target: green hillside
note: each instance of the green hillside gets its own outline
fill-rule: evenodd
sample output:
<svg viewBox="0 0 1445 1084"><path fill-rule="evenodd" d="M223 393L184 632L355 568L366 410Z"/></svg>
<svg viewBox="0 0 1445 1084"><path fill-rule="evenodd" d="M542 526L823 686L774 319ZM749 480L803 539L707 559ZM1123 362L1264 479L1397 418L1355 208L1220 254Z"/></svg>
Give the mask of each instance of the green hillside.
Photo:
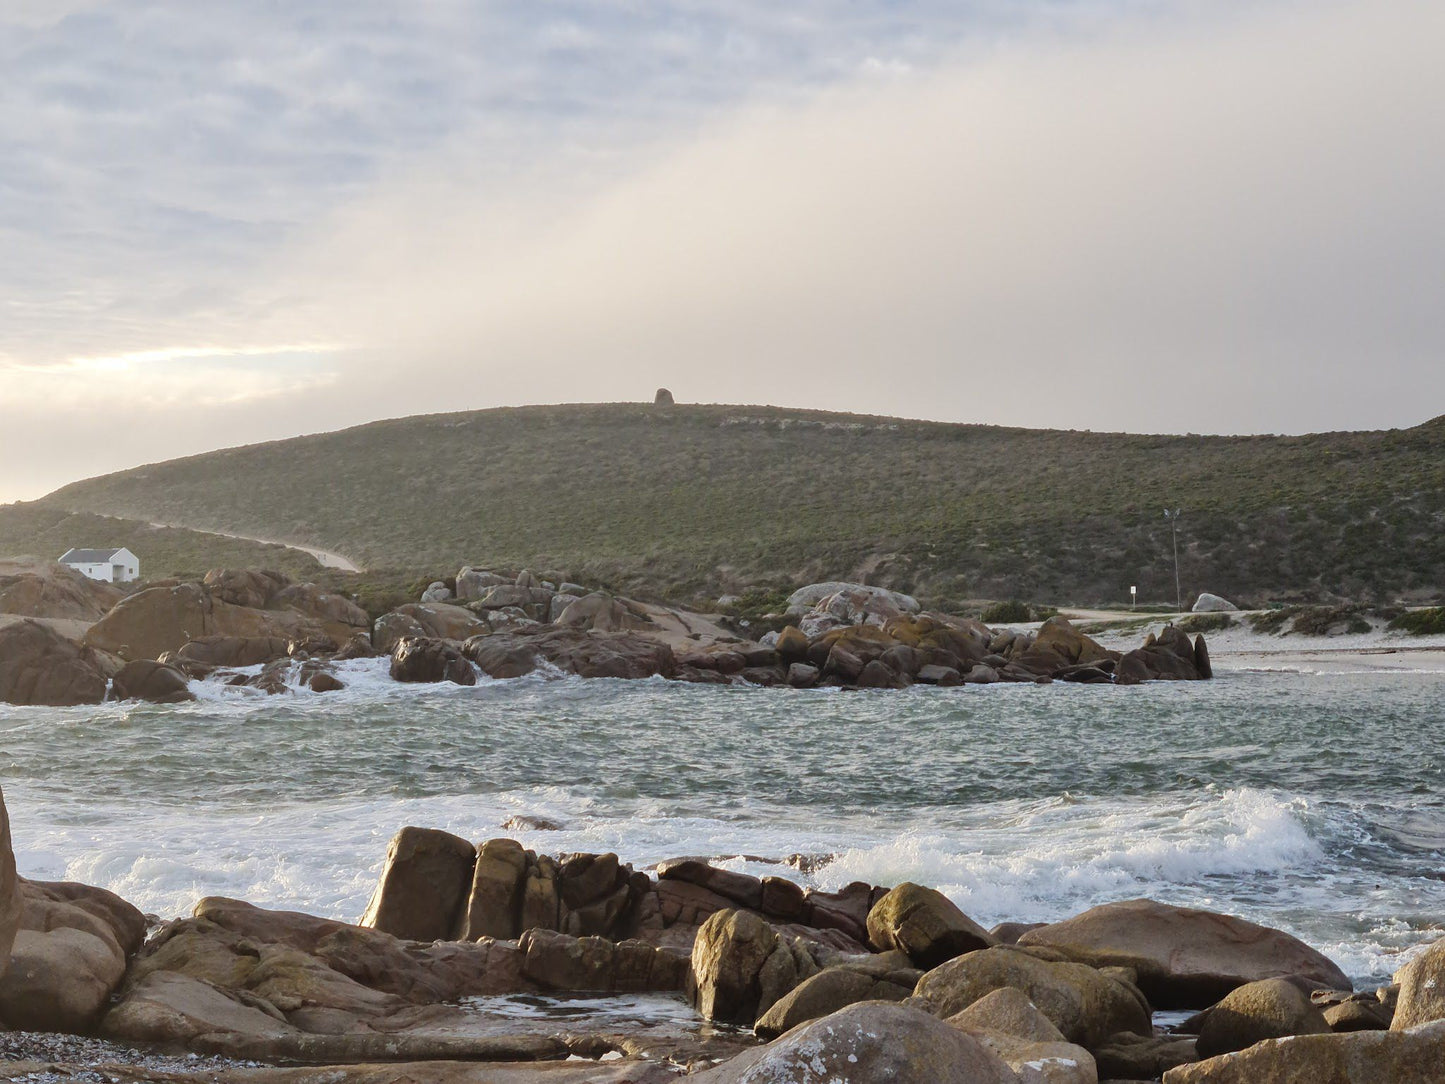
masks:
<svg viewBox="0 0 1445 1084"><path fill-rule="evenodd" d="M316 579L321 566L310 555L281 546L220 537L185 529L152 527L147 523L84 512L76 513L51 503L30 502L0 505L0 556L31 555L53 560L70 548L126 547L141 558L142 574L147 580L173 577L198 578L213 567L246 567L278 569L300 579Z"/></svg>
<svg viewBox="0 0 1445 1084"><path fill-rule="evenodd" d="M1181 563L1186 596L1203 589L1243 599L1437 597L1445 584L1445 417L1409 430L1274 437L1147 436L932 423L761 407L615 404L518 408L407 418L181 459L72 484L45 498L44 506L304 542L339 551L370 567L418 575L443 574L465 564L554 569L578 578L680 599L836 577L862 577L940 600L1011 596L1073 604L1127 602L1129 584L1139 584L1141 601L1173 601L1173 567L1164 507L1181 507Z"/></svg>

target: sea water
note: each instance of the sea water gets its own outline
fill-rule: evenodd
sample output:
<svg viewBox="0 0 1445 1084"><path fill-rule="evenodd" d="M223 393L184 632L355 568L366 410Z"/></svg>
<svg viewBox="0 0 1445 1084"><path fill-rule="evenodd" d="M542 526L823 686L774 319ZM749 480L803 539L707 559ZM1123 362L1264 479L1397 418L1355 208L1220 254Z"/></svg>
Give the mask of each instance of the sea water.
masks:
<svg viewBox="0 0 1445 1084"><path fill-rule="evenodd" d="M279 694L197 682L198 702L175 706L123 703L71 709L0 707L0 772L22 875L103 885L162 918L185 913L205 894L353 920L364 910L394 831L407 824L445 829L477 841L507 834L542 852L611 851L639 867L684 854L832 890L856 879L884 885L910 880L940 888L978 922L1058 920L1102 902L1140 897L1229 912L1287 930L1326 952L1360 983L1380 983L1445 925L1445 675L1414 669L1308 673L1222 668L1216 681L1119 687L1054 684L843 692L583 679L543 673L468 687L399 685L387 679L385 659L341 664L342 692ZM502 828L515 816L544 818L558 829Z"/></svg>

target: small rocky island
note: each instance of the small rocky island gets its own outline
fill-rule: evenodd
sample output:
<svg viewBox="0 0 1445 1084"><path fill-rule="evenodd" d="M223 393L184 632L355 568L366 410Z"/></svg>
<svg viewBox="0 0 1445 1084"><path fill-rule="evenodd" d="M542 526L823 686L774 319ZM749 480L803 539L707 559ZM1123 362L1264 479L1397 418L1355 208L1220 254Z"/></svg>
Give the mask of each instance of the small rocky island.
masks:
<svg viewBox="0 0 1445 1084"><path fill-rule="evenodd" d="M1358 992L1331 960L1291 935L1226 915L1139 899L1104 905L1052 925L1007 922L985 930L929 886L852 883L830 893L804 888L784 875L753 877L689 856L636 870L612 854L542 854L505 837L474 843L442 831L408 826L393 839L371 904L357 925L215 897L199 900L191 917L158 922L103 888L17 879L0 799L0 1015L3 1064L13 1079L328 1084L474 1081L491 1084L657 1084L687 1078L703 1084L870 1084L1089 1084L1162 1080L1164 1084L1437 1084L1445 1034L1445 940L1413 960L1386 987ZM582 1010L556 1022L498 1021L487 1006L519 995L534 1003L585 996L671 999L688 1020L625 1026ZM1171 1029L1154 1026L1155 1010L1196 1010Z"/></svg>
<svg viewBox="0 0 1445 1084"><path fill-rule="evenodd" d="M196 582L161 581L126 595L53 563L0 564L0 621L0 700L18 704L70 705L135 698L167 703L190 699L189 682L206 678L282 693L300 688L322 693L344 687L334 663L361 657L390 656L389 672L397 681L475 683L479 672L498 678L518 677L542 667L583 677L646 678L769 686L896 689L918 684L945 686L1054 681L1127 685L1153 680L1197 680L1212 677L1207 645L1172 625L1127 653L1106 648L1056 615L1036 630L993 629L974 618L924 610L907 595L861 584L828 583L806 586L793 594L781 626L755 639L728 618L617 597L574 584L543 582L527 571L512 578L464 567L452 587L435 582L419 600L375 618L342 594L267 571L217 569Z"/></svg>

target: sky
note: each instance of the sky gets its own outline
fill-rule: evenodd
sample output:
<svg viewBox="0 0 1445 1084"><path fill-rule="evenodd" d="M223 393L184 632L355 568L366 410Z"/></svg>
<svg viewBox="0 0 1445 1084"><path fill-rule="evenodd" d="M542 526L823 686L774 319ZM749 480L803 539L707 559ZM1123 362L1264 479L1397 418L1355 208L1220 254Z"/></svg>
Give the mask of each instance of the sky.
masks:
<svg viewBox="0 0 1445 1084"><path fill-rule="evenodd" d="M1008 425L1159 432L1235 433L1407 427L1445 412L1445 65L1445 6L1434 0L896 0L591 0L376 0L210 3L193 0L3 0L0 24L0 502L35 498L73 479L207 450L411 414L530 403L647 400L664 385L682 402L758 403Z"/></svg>

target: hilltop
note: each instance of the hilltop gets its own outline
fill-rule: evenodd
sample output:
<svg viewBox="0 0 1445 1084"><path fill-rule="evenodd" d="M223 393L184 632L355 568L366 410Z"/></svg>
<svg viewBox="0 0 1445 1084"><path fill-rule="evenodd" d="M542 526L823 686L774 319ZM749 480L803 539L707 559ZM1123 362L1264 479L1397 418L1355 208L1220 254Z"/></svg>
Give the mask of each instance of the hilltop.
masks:
<svg viewBox="0 0 1445 1084"><path fill-rule="evenodd" d="M1015 597L1075 604L1127 602L1129 585L1138 584L1141 602L1173 602L1175 581L1165 507L1180 507L1180 562L1186 598L1202 588L1240 599L1437 598L1445 581L1445 417L1408 430L1246 437L1162 436L1003 428L762 407L610 404L511 408L395 419L329 433L224 450L124 471L69 485L24 509L105 515L312 544L341 552L369 567L418 576L442 575L464 564L558 570L590 582L676 598L778 588L820 579L857 578L938 600Z"/></svg>

